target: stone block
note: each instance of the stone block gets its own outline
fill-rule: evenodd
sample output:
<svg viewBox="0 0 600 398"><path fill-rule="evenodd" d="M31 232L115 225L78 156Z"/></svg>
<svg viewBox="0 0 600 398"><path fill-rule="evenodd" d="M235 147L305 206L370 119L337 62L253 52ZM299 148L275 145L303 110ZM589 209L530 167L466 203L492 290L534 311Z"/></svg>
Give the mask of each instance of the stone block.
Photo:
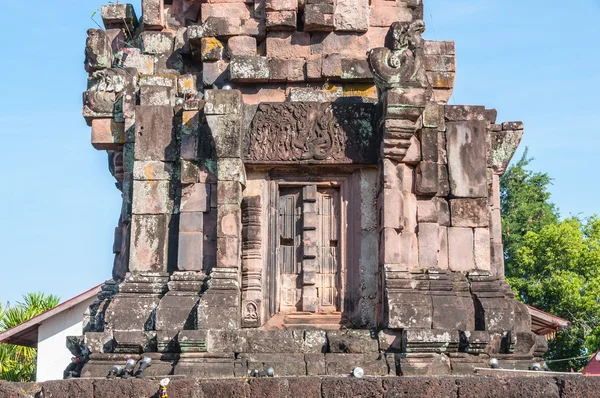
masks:
<svg viewBox="0 0 600 398"><path fill-rule="evenodd" d="M164 214L172 212L173 202L170 187L170 182L157 180L145 181L134 180L133 185L133 189L132 210L133 214Z"/></svg>
<svg viewBox="0 0 600 398"><path fill-rule="evenodd" d="M140 34L141 46L143 52L149 54L167 54L173 52L174 40L174 35L172 32L164 31L145 31Z"/></svg>
<svg viewBox="0 0 600 398"><path fill-rule="evenodd" d="M218 222L217 237L220 238L234 237L241 238L241 209L239 205L222 205L220 204L218 208Z"/></svg>
<svg viewBox="0 0 600 398"><path fill-rule="evenodd" d="M309 58L311 55L311 38L309 34L304 32L269 32L266 38L266 55L271 58L286 59Z"/></svg>
<svg viewBox="0 0 600 398"><path fill-rule="evenodd" d="M139 73L143 74L150 75L154 73L155 61L155 57L147 54L143 54L140 49L136 48L124 48L119 50L116 56L119 61L118 63L119 67L124 68L132 68L136 69Z"/></svg>
<svg viewBox="0 0 600 398"><path fill-rule="evenodd" d="M523 129L517 130L495 132L492 134L491 163L494 173L500 175L504 174L522 139L523 135ZM518 125L522 127L522 122ZM517 122L513 122L513 124L517 124Z"/></svg>
<svg viewBox="0 0 600 398"><path fill-rule="evenodd" d="M439 156L438 142L439 142L437 129L433 128L423 128L421 132L421 156L423 161L426 161L436 163L438 162Z"/></svg>
<svg viewBox="0 0 600 398"><path fill-rule="evenodd" d="M180 75L177 82L177 91L179 95L187 98L192 97L196 97L198 94L198 87L197 76L193 74Z"/></svg>
<svg viewBox="0 0 600 398"><path fill-rule="evenodd" d="M225 84L225 82L229 80L229 61L220 60L213 62L207 62L203 63L203 70L202 77L204 86L211 86L216 85L220 87Z"/></svg>
<svg viewBox="0 0 600 398"><path fill-rule="evenodd" d="M473 249L474 245L473 229L468 228L448 227L448 246L449 268L450 270L458 272L468 272L474 269L474 253Z"/></svg>
<svg viewBox="0 0 600 398"><path fill-rule="evenodd" d="M202 23L206 23L209 18L223 18L237 20L247 20L251 18L250 7L243 2L212 2L210 3L203 3L201 6L201 11Z"/></svg>
<svg viewBox="0 0 600 398"><path fill-rule="evenodd" d="M297 22L297 11L266 11L266 25L267 30L295 30Z"/></svg>
<svg viewBox="0 0 600 398"><path fill-rule="evenodd" d="M373 76L371 71L367 60L363 58L342 58L341 63L341 74L340 76L342 80L362 80L367 81L371 80Z"/></svg>
<svg viewBox="0 0 600 398"><path fill-rule="evenodd" d="M176 87L170 87L155 85L142 85L140 88L140 105L145 106L168 106L172 107L175 105L176 91Z"/></svg>
<svg viewBox="0 0 600 398"><path fill-rule="evenodd" d="M230 77L232 81L249 82L265 82L269 80L270 76L269 62L268 58L260 56L235 56L231 58L229 67L230 73Z"/></svg>
<svg viewBox="0 0 600 398"><path fill-rule="evenodd" d="M257 45L256 38L249 36L235 36L228 39L227 44L227 49L229 57L240 56L257 56Z"/></svg>
<svg viewBox="0 0 600 398"><path fill-rule="evenodd" d="M238 18L216 17L208 17L203 25L203 29L200 33L200 37L225 37L243 34L242 20ZM192 40L191 36L189 40Z"/></svg>
<svg viewBox="0 0 600 398"><path fill-rule="evenodd" d="M138 20L133 5L129 4L110 4L101 6L101 15L105 28L108 29L128 30L132 33L137 28Z"/></svg>
<svg viewBox="0 0 600 398"><path fill-rule="evenodd" d="M379 349L378 339L372 337L369 330L345 330L343 331L331 331L327 332L327 337L329 344L329 352L334 353L353 353L357 354L368 353L377 353Z"/></svg>
<svg viewBox="0 0 600 398"><path fill-rule="evenodd" d="M135 141L134 154L136 160L152 160L175 161L177 157L177 145L173 130L173 108L169 106L137 106L136 109Z"/></svg>
<svg viewBox="0 0 600 398"><path fill-rule="evenodd" d="M319 4L305 4L304 13L304 32L319 31L332 31L334 28L334 14L335 6L332 4L321 3Z"/></svg>
<svg viewBox="0 0 600 398"><path fill-rule="evenodd" d="M182 135L181 140L180 156L182 160L195 161L198 159L198 137L195 135Z"/></svg>
<svg viewBox="0 0 600 398"><path fill-rule="evenodd" d="M179 232L203 232L204 228L204 212L187 212L179 214Z"/></svg>
<svg viewBox="0 0 600 398"><path fill-rule="evenodd" d="M325 353L326 369L327 376L345 376L350 375L353 369L357 367L363 368L365 375L374 376L388 376L389 370L386 360L379 354L355 354L333 353ZM328 389L327 385L329 381L334 379L327 378L323 380L323 388L324 396L334 396L338 397L343 395L336 395L333 390ZM372 381L365 379L361 379L366 383L378 385L381 381L376 379ZM352 391L352 396L360 396L357 392L356 386ZM329 395L327 391L333 394Z"/></svg>
<svg viewBox="0 0 600 398"><path fill-rule="evenodd" d="M246 184L245 167L241 159L233 158L223 158L219 160L217 167L217 176L219 181L231 181L238 182L245 186Z"/></svg>
<svg viewBox="0 0 600 398"><path fill-rule="evenodd" d="M298 2L294 0L265 0L265 9L268 11L296 11L298 8Z"/></svg>
<svg viewBox="0 0 600 398"><path fill-rule="evenodd" d="M416 171L416 183L415 187L418 194L423 195L433 195L437 194L438 190L439 177L438 174L438 167L437 163L427 161L423 161L418 164Z"/></svg>
<svg viewBox="0 0 600 398"><path fill-rule="evenodd" d="M489 213L487 203L487 198L481 198L477 199L450 199L451 222L453 227L489 227Z"/></svg>
<svg viewBox="0 0 600 398"><path fill-rule="evenodd" d="M439 230L439 225L436 223L418 223L418 241L419 247L418 251L419 255L419 266L422 268L436 268L438 264L438 257L440 249Z"/></svg>
<svg viewBox="0 0 600 398"><path fill-rule="evenodd" d="M306 78L305 68L306 60L302 58L292 59L278 59L273 58L269 59L270 81L292 82L299 81L304 81Z"/></svg>
<svg viewBox="0 0 600 398"><path fill-rule="evenodd" d="M220 181L217 185L217 203L225 205L240 205L242 200L242 187L240 183L235 181Z"/></svg>
<svg viewBox="0 0 600 398"><path fill-rule="evenodd" d="M440 226L439 229L439 243L440 245L438 255L438 268L442 270L447 270L449 266L448 239L448 228Z"/></svg>
<svg viewBox="0 0 600 398"><path fill-rule="evenodd" d="M170 180L173 176L173 163L157 161L138 161L134 162L133 171L133 176L134 180L143 181Z"/></svg>
<svg viewBox="0 0 600 398"><path fill-rule="evenodd" d="M334 15L334 27L336 31L366 32L369 26L369 21L370 9L368 0L337 0Z"/></svg>
<svg viewBox="0 0 600 398"><path fill-rule="evenodd" d="M210 210L210 184L202 183L195 183L183 187L182 189L180 209L181 212L206 212Z"/></svg>
<svg viewBox="0 0 600 398"><path fill-rule="evenodd" d="M205 93L206 104L204 110L207 115L226 115L233 114L237 115L242 113L242 101L241 92L238 90L207 90Z"/></svg>
<svg viewBox="0 0 600 398"><path fill-rule="evenodd" d="M223 59L224 47L222 42L216 38L212 37L203 37L201 40L200 55L203 62L217 61Z"/></svg>
<svg viewBox="0 0 600 398"><path fill-rule="evenodd" d="M371 7L370 18L370 27L388 27L395 22L412 22L413 18L413 15L411 10L404 6L402 2L398 2L392 6L385 6L386 1L377 4L377 6Z"/></svg>
<svg viewBox="0 0 600 398"><path fill-rule="evenodd" d="M89 73L99 70L111 67L113 61L112 42L105 31L101 29L90 29L87 31L88 36L86 40L85 57L85 70Z"/></svg>
<svg viewBox="0 0 600 398"><path fill-rule="evenodd" d="M270 367L274 368L276 377L295 376L306 376L306 365L303 354L270 354L250 353L248 354L240 354L237 358L247 359L249 370L265 370Z"/></svg>
<svg viewBox="0 0 600 398"><path fill-rule="evenodd" d="M488 228L474 228L474 260L475 268L478 270L491 271L491 253L490 236L490 232Z"/></svg>
<svg viewBox="0 0 600 398"><path fill-rule="evenodd" d="M233 237L221 237L217 239L217 267L228 268L238 268L241 262L240 251L240 242L239 238Z"/></svg>
<svg viewBox="0 0 600 398"><path fill-rule="evenodd" d="M198 295L192 295L186 296L176 295L168 294L161 299L156 311L156 318L155 329L158 331L167 331L172 332L167 334L170 337L175 335L178 331L188 327L193 326L194 322L195 314L194 308L198 300ZM181 243L181 235L180 240ZM201 267L201 259L200 264Z"/></svg>
<svg viewBox="0 0 600 398"><path fill-rule="evenodd" d="M208 352L215 353L232 353L234 352L239 353L247 351L247 339L245 331L235 330L209 330L207 342Z"/></svg>
<svg viewBox="0 0 600 398"><path fill-rule="evenodd" d="M439 213L438 208L438 201L434 199L433 200L427 199L421 199L417 201L417 221L420 223L438 223L438 217Z"/></svg>
<svg viewBox="0 0 600 398"><path fill-rule="evenodd" d="M318 376L325 375L326 373L325 358L325 354L305 354L305 358L307 373L308 376ZM320 387L318 393L320 395Z"/></svg>
<svg viewBox="0 0 600 398"><path fill-rule="evenodd" d="M426 40L424 43L424 55L456 55L455 47L455 43L452 41L434 41Z"/></svg>
<svg viewBox="0 0 600 398"><path fill-rule="evenodd" d="M154 215L134 215L132 216L131 237L131 245L129 265L130 272L166 272L167 268L168 217L164 214Z"/></svg>
<svg viewBox="0 0 600 398"><path fill-rule="evenodd" d="M153 29L160 30L166 27L165 20L164 4L164 0L142 0L142 23L145 29Z"/></svg>
<svg viewBox="0 0 600 398"><path fill-rule="evenodd" d="M486 138L487 130L485 121L471 121L469 122L447 122L447 146L448 166L451 194L456 197L479 198L487 197L486 172Z"/></svg>
<svg viewBox="0 0 600 398"><path fill-rule="evenodd" d="M286 353L303 353L304 341L303 331L284 330L272 331L268 331L253 329L249 329L247 332L247 353L271 353L275 354Z"/></svg>
<svg viewBox="0 0 600 398"><path fill-rule="evenodd" d="M323 57L322 62L322 69L321 73L322 77L335 78L342 76L342 56L339 54L328 54Z"/></svg>
<svg viewBox="0 0 600 398"><path fill-rule="evenodd" d="M115 119L111 118L92 119L92 125L91 142L93 147L98 150L118 150L125 142L125 132L124 123L115 122Z"/></svg>
<svg viewBox="0 0 600 398"><path fill-rule="evenodd" d="M194 184L200 182L200 177L201 173L200 168L197 164L191 161L183 160L181 162L180 181L182 185Z"/></svg>
<svg viewBox="0 0 600 398"><path fill-rule="evenodd" d="M400 189L383 189L380 195L379 202L380 200L380 218L381 216L380 224L382 228L392 228L398 231L402 230L404 226L403 205L403 195Z"/></svg>
<svg viewBox="0 0 600 398"><path fill-rule="evenodd" d="M369 38L366 34L347 32L335 32L327 33L315 32L310 36L311 44L312 54L320 54L324 55L333 54L339 54L350 58L354 58L358 57L362 54L366 54L370 47Z"/></svg>
<svg viewBox="0 0 600 398"><path fill-rule="evenodd" d="M444 199L437 196L434 200L438 212L438 216L437 221L439 225L444 226L450 226L451 220L450 210L448 202Z"/></svg>

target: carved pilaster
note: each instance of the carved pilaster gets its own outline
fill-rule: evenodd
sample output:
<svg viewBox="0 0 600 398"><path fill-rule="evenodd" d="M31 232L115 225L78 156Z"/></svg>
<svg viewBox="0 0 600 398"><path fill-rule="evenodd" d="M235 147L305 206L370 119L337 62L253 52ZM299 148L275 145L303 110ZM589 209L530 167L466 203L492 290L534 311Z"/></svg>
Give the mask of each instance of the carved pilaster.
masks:
<svg viewBox="0 0 600 398"><path fill-rule="evenodd" d="M260 327L262 324L262 268L263 264L261 251L262 247L261 204L261 196L245 197L242 202L242 222L243 226L242 233L242 327Z"/></svg>

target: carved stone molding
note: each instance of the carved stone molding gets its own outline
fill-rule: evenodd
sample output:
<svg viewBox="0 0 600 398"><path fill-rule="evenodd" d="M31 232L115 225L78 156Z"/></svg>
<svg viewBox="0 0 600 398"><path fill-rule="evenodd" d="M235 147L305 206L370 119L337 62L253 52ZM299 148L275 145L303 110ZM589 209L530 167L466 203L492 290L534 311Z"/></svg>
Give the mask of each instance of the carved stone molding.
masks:
<svg viewBox="0 0 600 398"><path fill-rule="evenodd" d="M250 127L245 134L244 159L246 163L287 163L372 164L377 162L378 139L374 125L376 108L374 104L340 104L305 102L296 103L262 103L259 107Z"/></svg>

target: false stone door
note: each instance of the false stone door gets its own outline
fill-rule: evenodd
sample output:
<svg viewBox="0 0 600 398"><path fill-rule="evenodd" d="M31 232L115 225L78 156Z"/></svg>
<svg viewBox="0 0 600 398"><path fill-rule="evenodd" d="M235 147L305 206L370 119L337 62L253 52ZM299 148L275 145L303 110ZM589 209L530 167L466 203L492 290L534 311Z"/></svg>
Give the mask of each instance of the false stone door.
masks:
<svg viewBox="0 0 600 398"><path fill-rule="evenodd" d="M315 185L307 185L299 187L291 187L281 188L279 192L278 215L278 240L277 255L279 312L293 312L297 311L327 313L339 311L340 283L340 215L339 211L340 203L339 189L333 188L322 188Z"/></svg>

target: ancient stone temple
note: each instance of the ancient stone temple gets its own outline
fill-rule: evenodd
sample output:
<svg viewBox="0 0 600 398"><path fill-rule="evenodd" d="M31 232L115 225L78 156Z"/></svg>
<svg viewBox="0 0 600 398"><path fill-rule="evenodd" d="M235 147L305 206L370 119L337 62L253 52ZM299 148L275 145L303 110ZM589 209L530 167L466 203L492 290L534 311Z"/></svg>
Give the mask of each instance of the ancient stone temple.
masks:
<svg viewBox="0 0 600 398"><path fill-rule="evenodd" d="M347 375L358 365L369 375L466 374L496 358L510 368L528 365L545 350L545 342L531 333L528 309L516 301L504 278L499 182L523 135L522 122L496 123L496 111L485 107L449 105L455 74L455 43L424 40L423 3L419 0L392 1L384 0L143 0L140 19L130 4L112 4L101 8L105 29L89 29L85 65L89 75L83 113L92 131L92 146L108 153L110 170L122 195L123 205L115 235L113 276L89 311L83 343L91 351L82 376L105 376L111 365L146 356L154 360L147 374L207 377L237 377L272 366L278 376Z"/></svg>

